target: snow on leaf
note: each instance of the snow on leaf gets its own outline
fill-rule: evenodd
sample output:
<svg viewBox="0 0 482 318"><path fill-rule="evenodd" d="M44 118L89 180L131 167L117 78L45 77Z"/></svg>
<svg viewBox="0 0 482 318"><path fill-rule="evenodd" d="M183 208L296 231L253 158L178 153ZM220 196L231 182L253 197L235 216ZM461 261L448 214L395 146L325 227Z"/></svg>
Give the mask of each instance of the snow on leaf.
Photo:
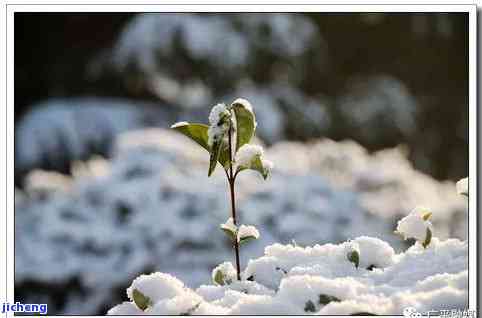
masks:
<svg viewBox="0 0 482 318"><path fill-rule="evenodd" d="M266 180L269 175L270 175L273 165L271 161L264 159L264 152L261 146L255 145L245 144L237 151L235 161L237 165L237 172L241 171L245 169L251 169L259 172L263 177Z"/></svg>
<svg viewBox="0 0 482 318"><path fill-rule="evenodd" d="M259 238L259 231L255 228L257 227L251 226L241 225L239 228L237 235L237 239L240 244L242 244L247 242L251 240L254 240Z"/></svg>
<svg viewBox="0 0 482 318"><path fill-rule="evenodd" d="M232 242L236 241L238 229L236 225L234 223L233 218L229 218L224 224L220 224L220 228L226 233Z"/></svg>
<svg viewBox="0 0 482 318"><path fill-rule="evenodd" d="M236 163L239 167L247 168L251 168L252 164L255 159L263 156L264 152L262 147L258 145L257 145L246 144L241 147L237 151L235 159Z"/></svg>
<svg viewBox="0 0 482 318"><path fill-rule="evenodd" d="M213 269L212 274L212 279L215 284L222 286L231 284L236 278L236 271L233 266L230 262L224 262Z"/></svg>
<svg viewBox="0 0 482 318"><path fill-rule="evenodd" d="M411 213L400 220L398 222L396 231L404 237L404 239L410 238L414 238L421 243L426 242L428 237L428 230L432 228L432 224L428 219L431 215L428 209L424 208L416 207Z"/></svg>
<svg viewBox="0 0 482 318"><path fill-rule="evenodd" d="M208 120L209 120L210 125L220 125L227 116L229 116L229 112L225 104L221 103L216 105L211 109Z"/></svg>
<svg viewBox="0 0 482 318"><path fill-rule="evenodd" d="M130 300L135 301L136 294L137 295L141 305L145 303L145 298L147 298L153 303L157 302L160 300L173 297L183 293L185 287L183 283L174 276L164 273L157 272L147 275L141 275L135 279L127 290L127 294Z"/></svg>
<svg viewBox="0 0 482 318"><path fill-rule="evenodd" d="M171 129L178 128L184 126L189 125L189 123L185 121L180 121L182 122L178 122L170 126L172 127L170 127Z"/></svg>
<svg viewBox="0 0 482 318"><path fill-rule="evenodd" d="M210 124L207 132L208 138L208 144L210 147L210 163L208 171L208 176L211 176L215 169L220 156L223 151L225 142L225 137L229 132L229 130L232 124L231 121L231 113L227 108L225 104L216 104L212 109L209 116L209 122ZM222 165L225 166L227 162L221 162ZM223 158L229 160L229 152L227 159L224 155Z"/></svg>

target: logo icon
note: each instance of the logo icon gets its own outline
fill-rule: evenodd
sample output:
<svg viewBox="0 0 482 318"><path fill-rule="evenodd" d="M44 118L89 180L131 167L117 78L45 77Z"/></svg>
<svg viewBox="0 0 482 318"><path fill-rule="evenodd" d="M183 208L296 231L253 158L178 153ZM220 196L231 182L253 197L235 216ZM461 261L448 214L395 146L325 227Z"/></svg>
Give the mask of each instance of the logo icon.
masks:
<svg viewBox="0 0 482 318"><path fill-rule="evenodd" d="M415 318L422 317L422 314L417 311L416 308L412 307L406 307L403 311L403 316L406 318Z"/></svg>

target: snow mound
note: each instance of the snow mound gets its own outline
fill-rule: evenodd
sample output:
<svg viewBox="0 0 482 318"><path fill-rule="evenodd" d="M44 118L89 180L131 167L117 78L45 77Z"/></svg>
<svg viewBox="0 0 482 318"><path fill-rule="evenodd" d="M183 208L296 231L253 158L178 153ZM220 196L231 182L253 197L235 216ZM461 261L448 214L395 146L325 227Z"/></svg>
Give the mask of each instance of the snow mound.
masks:
<svg viewBox="0 0 482 318"><path fill-rule="evenodd" d="M468 248L467 243L456 239L441 241L435 237L426 249L417 243L404 252L396 254L388 243L374 237L360 237L353 240L362 247L360 251L361 266L357 268L346 258L345 247L349 242L301 247L294 245L276 244L266 247L263 257L251 260L242 275L243 279L223 286L203 285L196 290L186 288L182 290L183 295L167 296L162 299L152 298L152 305L142 310L135 311L137 302L125 302L109 310L109 315L136 314L180 315L187 312L194 315L204 314L219 315L304 315L308 314L325 315L350 315L364 313L380 315L401 315L406 307L413 307L423 313L433 310L464 309L468 302ZM156 285L149 285L159 291L149 291L156 297L166 289L174 288L183 284L173 278ZM154 278L166 274L155 273L148 276ZM174 287L164 286L171 280ZM137 279L129 289L139 284Z"/></svg>

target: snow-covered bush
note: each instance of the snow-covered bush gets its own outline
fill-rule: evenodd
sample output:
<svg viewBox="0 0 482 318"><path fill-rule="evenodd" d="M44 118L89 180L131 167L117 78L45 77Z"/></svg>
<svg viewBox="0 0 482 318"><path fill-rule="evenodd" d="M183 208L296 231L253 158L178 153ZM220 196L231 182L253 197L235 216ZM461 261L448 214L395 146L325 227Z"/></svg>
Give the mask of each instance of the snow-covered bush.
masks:
<svg viewBox="0 0 482 318"><path fill-rule="evenodd" d="M322 52L320 40L315 23L301 14L278 13L266 14L255 13L245 14L203 14L177 13L160 14L148 13L134 16L125 26L113 48L107 64L113 63L113 68L132 80L138 80L137 85L171 104L189 108L194 108L211 103L220 89L226 91L234 89L239 81L245 78L252 78L261 67L267 70L267 77L284 77L295 78L300 76L293 65L305 65L308 52ZM179 71L180 69L197 70L193 72Z"/></svg>
<svg viewBox="0 0 482 318"><path fill-rule="evenodd" d="M236 261L236 274L237 280L241 280L240 273L239 246L245 242L259 238L259 231L253 226L242 225L238 227L235 196L235 183L237 175L244 170L250 169L259 172L265 180L270 174L274 164L264 158L262 146L249 144L255 133L257 122L251 104L247 100L238 98L229 106L218 104L212 108L209 118L209 126L201 124L191 124L187 122L179 122L170 127L189 137L210 153L210 160L208 176L212 175L219 161L224 170L229 184L231 203L231 216L226 223L219 225L230 239L235 251ZM217 284L224 284L226 275L223 270L218 270L212 275Z"/></svg>
<svg viewBox="0 0 482 318"><path fill-rule="evenodd" d="M115 140L119 134L130 130L139 129L149 125L167 125L172 119L175 114L165 109L159 108L156 104L117 98L84 97L80 98L53 98L30 106L31 110L20 119L15 128L15 172L16 178L35 169L53 170L68 174L72 161L89 159L93 154L108 156Z"/></svg>

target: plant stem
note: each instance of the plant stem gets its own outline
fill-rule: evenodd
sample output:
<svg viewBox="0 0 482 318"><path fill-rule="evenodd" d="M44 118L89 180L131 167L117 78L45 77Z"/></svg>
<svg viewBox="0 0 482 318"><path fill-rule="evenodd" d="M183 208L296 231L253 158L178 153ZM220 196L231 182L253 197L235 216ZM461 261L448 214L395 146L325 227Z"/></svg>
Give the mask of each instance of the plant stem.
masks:
<svg viewBox="0 0 482 318"><path fill-rule="evenodd" d="M229 159L230 163L229 168L229 174L228 179L230 188L231 202L231 209L233 221L234 224L237 225L236 213L235 200L235 191L234 187L235 183L235 175L233 175L232 154L232 126L230 125L228 134L229 152ZM236 237L234 244L235 254L236 260L237 280L241 280L240 270L239 249L239 244Z"/></svg>

